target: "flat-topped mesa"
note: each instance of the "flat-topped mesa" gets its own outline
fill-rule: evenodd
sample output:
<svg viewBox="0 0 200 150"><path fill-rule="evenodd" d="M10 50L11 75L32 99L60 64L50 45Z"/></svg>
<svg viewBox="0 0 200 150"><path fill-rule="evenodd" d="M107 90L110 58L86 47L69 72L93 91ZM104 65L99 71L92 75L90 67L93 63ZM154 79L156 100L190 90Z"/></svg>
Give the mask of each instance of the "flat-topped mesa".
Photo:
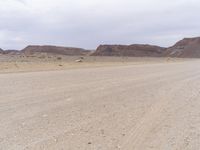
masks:
<svg viewBox="0 0 200 150"><path fill-rule="evenodd" d="M91 51L80 48L69 47L53 46L46 45L44 46L35 45L32 45L28 46L21 51L23 53L27 55L29 55L37 53L48 53L62 55L86 55L90 53L90 52Z"/></svg>
<svg viewBox="0 0 200 150"><path fill-rule="evenodd" d="M42 46L38 45L32 45L28 46L22 50L21 51L13 50L4 50L0 48L0 55L4 54L19 55L23 54L28 55L46 53L56 55L69 55L74 56L79 55L104 56L116 56L137 57L170 57L191 58L200 58L200 37L196 37L192 38L185 38L179 41L175 44L172 46L168 48L164 48L159 46L144 44L121 45L101 45L95 50L97 51L91 51L80 48L68 47L55 46L47 45Z"/></svg>
<svg viewBox="0 0 200 150"><path fill-rule="evenodd" d="M175 57L192 58L200 58L200 37L197 37L193 38L184 38L184 39L179 41L173 46L168 48L164 54L164 56Z"/></svg>
<svg viewBox="0 0 200 150"><path fill-rule="evenodd" d="M162 55L163 51L165 51L166 48L161 47L152 45L144 44L134 44L132 45L100 45L94 53L92 53L92 56L128 56L133 57L131 56L140 57L158 57Z"/></svg>

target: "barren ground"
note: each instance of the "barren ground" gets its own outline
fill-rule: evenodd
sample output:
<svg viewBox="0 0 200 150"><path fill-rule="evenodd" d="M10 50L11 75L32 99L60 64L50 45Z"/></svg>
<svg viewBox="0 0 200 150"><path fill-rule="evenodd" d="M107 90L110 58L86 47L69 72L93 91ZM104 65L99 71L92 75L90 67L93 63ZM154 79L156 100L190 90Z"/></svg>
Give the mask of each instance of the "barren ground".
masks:
<svg viewBox="0 0 200 150"><path fill-rule="evenodd" d="M49 71L45 71L25 72L17 73L11 69L11 73L0 73L0 150L96 150L199 150L200 146L200 61L196 60L178 61L167 63L165 61L157 63L149 63L129 64L109 66L94 67Z"/></svg>
<svg viewBox="0 0 200 150"><path fill-rule="evenodd" d="M22 72L26 72L55 70L64 70L68 69L85 68L97 67L112 66L118 66L142 64L159 63L169 63L174 62L187 61L191 59L163 58L139 57L108 57L102 56L104 57L92 56L75 56L53 55L43 54L39 54L37 55L28 56L18 55L0 55L0 73ZM83 62L76 62L76 60L80 60Z"/></svg>

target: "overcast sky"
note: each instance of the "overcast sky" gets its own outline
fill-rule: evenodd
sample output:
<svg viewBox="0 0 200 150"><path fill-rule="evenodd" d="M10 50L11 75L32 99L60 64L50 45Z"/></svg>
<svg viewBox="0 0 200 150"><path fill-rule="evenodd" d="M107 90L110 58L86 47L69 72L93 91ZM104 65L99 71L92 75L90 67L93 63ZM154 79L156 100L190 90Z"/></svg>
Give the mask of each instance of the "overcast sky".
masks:
<svg viewBox="0 0 200 150"><path fill-rule="evenodd" d="M163 46L170 46L184 37L189 37L200 36L200 23L199 19L200 9L200 0L0 0L0 47L4 49L21 49L30 44L70 46L81 47L89 49L95 49L100 44L130 44L139 43L144 44L148 43Z"/></svg>

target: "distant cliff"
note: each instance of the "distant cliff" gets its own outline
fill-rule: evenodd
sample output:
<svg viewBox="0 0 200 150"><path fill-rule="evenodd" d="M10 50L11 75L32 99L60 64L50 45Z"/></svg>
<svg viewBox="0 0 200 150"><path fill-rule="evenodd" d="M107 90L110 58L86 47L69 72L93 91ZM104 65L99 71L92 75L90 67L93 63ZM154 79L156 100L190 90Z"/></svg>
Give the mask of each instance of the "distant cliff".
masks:
<svg viewBox="0 0 200 150"><path fill-rule="evenodd" d="M195 37L197 38L185 38L182 40L178 42L173 46L168 48L163 55L163 56L174 57L191 58L200 58L200 37Z"/></svg>
<svg viewBox="0 0 200 150"><path fill-rule="evenodd" d="M32 46L28 46L21 51L21 53L27 54L28 55L36 53L49 53L53 54L68 55L85 55L89 53L90 53L90 51L80 48L65 47L53 46L46 46L30 45Z"/></svg>
<svg viewBox="0 0 200 150"><path fill-rule="evenodd" d="M102 56L118 56L139 57L170 57L191 58L200 58L200 37L197 37L193 38L183 38L185 39L179 41L174 45L168 48L165 48L153 45L144 44L122 45L100 45L95 51L91 51L80 48L68 47L52 46L46 45L48 46L32 45L28 46L22 50L21 51L13 50L8 50L2 51L4 50L0 49L0 54L10 54L14 55L19 54L23 54L28 55L44 53L63 55L70 55L72 56L77 55L81 55Z"/></svg>
<svg viewBox="0 0 200 150"><path fill-rule="evenodd" d="M134 44L132 45L100 45L95 52L90 55L95 56L128 56L145 57L143 56L158 57L162 55L162 54L165 50L166 49L158 46L150 45Z"/></svg>

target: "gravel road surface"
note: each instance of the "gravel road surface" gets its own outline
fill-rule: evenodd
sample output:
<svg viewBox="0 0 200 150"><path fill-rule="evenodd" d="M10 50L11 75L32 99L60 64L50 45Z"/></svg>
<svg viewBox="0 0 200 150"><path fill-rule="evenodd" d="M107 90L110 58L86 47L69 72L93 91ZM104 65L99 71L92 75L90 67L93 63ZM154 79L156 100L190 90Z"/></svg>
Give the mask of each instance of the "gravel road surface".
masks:
<svg viewBox="0 0 200 150"><path fill-rule="evenodd" d="M73 69L62 71L52 71L36 72L0 74L0 150L200 150L200 61L187 61L185 62L166 63L105 67L95 68Z"/></svg>

